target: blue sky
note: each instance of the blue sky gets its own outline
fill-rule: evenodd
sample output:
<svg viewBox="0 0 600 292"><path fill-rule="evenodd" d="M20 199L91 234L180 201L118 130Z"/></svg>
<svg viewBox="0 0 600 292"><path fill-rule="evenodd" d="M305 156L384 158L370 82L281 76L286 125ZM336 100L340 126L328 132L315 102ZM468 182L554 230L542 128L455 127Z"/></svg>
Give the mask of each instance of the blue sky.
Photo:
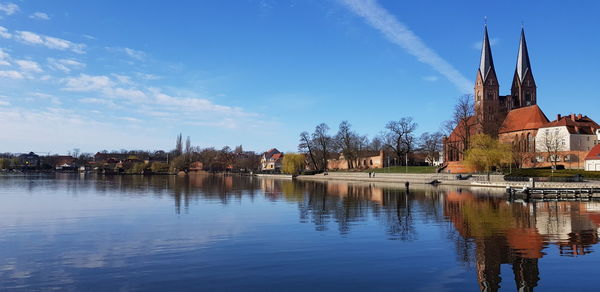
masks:
<svg viewBox="0 0 600 292"><path fill-rule="evenodd" d="M361 134L378 135L387 121L412 115L419 124L419 132L437 130L442 122L450 117L451 108L460 94L471 93L479 58L484 16L487 16L494 60L501 85L501 94L508 94L515 67L521 22L524 22L534 75L538 86L538 103L551 120L556 114L582 113L600 121L600 92L597 88L600 64L598 56L600 22L595 14L600 8L598 1L581 1L576 4L562 1L460 1L402 1L318 0L163 1L17 1L0 1L0 151L22 152L29 151L64 153L76 147L88 153L104 149L172 149L177 133L191 136L193 144L205 147L243 144L246 149L262 151L275 146L283 151L296 151L299 133L323 122L329 124L333 133L341 120L348 120Z"/></svg>

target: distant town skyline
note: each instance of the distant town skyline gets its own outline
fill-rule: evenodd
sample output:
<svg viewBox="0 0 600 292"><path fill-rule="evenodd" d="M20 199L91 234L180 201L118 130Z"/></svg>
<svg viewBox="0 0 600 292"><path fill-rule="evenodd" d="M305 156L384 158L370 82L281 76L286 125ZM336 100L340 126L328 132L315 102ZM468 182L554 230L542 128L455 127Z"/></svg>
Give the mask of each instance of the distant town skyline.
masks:
<svg viewBox="0 0 600 292"><path fill-rule="evenodd" d="M285 152L296 151L300 131L311 131L321 122L328 123L333 134L341 121L348 120L357 131L372 138L382 131L387 121L411 115L419 125L418 132L435 131L449 118L458 96L472 93L480 55L484 21L486 17L501 94L509 94L516 63L520 32L523 21L537 86L538 104L552 121L559 114L579 113L600 120L600 94L596 88L600 58L596 57L599 41L596 30L600 26L594 14L600 4L592 1L574 4L552 1L543 4L509 1L498 3L465 2L457 3L342 0L320 1L183 1L174 3L153 1L54 1L51 6L44 2L0 0L0 152L41 152L64 153L77 147L83 152L124 149L167 150L174 148L176 134L191 136L193 144L201 147L235 145L260 152L275 147Z"/></svg>

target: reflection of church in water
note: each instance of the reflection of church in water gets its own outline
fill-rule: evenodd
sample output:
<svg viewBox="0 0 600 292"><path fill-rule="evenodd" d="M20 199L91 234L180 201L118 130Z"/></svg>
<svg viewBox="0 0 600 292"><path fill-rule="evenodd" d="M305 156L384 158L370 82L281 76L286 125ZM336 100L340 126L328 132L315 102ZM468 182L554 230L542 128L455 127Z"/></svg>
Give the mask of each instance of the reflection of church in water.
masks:
<svg viewBox="0 0 600 292"><path fill-rule="evenodd" d="M500 272L502 263L512 265L516 287L520 291L532 291L540 279L538 266L538 262L545 254L542 250L553 245L557 246L560 254L564 256L573 256L584 255L591 252L591 246L599 242L597 231L600 225L600 210L597 203L573 202L541 202L526 204L514 203L508 204L503 200L477 197L469 192L449 192L446 198L444 212L461 236L475 245L474 258L479 286L482 291L498 291L501 281Z"/></svg>

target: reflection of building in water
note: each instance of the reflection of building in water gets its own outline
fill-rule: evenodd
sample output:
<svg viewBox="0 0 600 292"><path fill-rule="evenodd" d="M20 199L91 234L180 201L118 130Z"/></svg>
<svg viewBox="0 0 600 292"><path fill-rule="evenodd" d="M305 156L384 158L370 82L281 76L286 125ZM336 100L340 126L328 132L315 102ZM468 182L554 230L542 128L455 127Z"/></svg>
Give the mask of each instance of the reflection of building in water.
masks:
<svg viewBox="0 0 600 292"><path fill-rule="evenodd" d="M598 242L597 230L600 223L600 203L566 202L540 202L528 204L508 203L502 199L476 196L469 192L448 192L445 203L444 212L461 236L472 240L475 245L475 260L479 284L482 291L496 291L500 286L500 264L512 264L517 290L528 291L536 287L539 279L538 261L545 254L541 251L549 244L556 244L561 254L572 255L581 255L591 252L590 247Z"/></svg>

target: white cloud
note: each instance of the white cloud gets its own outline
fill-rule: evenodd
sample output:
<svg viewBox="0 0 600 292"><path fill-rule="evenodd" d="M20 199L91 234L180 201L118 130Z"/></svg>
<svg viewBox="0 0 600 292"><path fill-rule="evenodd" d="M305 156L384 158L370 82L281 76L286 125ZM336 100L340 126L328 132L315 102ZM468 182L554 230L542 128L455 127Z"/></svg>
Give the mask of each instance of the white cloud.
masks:
<svg viewBox="0 0 600 292"><path fill-rule="evenodd" d="M138 73L135 74L140 78L146 80L157 80L161 78L162 77L152 74L150 74L138 72Z"/></svg>
<svg viewBox="0 0 600 292"><path fill-rule="evenodd" d="M0 65L6 66L10 66L10 55L7 53L1 48L0 49Z"/></svg>
<svg viewBox="0 0 600 292"><path fill-rule="evenodd" d="M482 48L482 41L477 41L479 42L475 42L472 44L472 48L477 50L481 50ZM497 38L490 38L489 41L490 41L490 45L494 46L495 45L499 42L499 39Z"/></svg>
<svg viewBox="0 0 600 292"><path fill-rule="evenodd" d="M46 47L51 49L62 50L69 50L79 54L85 53L85 45L71 42L70 41L58 38L46 36L38 34L28 31L16 31L15 36L16 39L26 44L35 45L42 45Z"/></svg>
<svg viewBox="0 0 600 292"><path fill-rule="evenodd" d="M60 105L61 103L59 99L55 96L49 94L39 92L35 92L30 94L30 95L35 97L38 98L48 100L53 104L56 105Z"/></svg>
<svg viewBox="0 0 600 292"><path fill-rule="evenodd" d="M39 73L43 72L43 71L38 63L34 61L26 60L16 60L15 63L19 66L22 71L28 72Z"/></svg>
<svg viewBox="0 0 600 292"><path fill-rule="evenodd" d="M433 76L427 76L423 77L423 80L431 82L435 82L435 81L439 80L438 76L437 76L431 75Z"/></svg>
<svg viewBox="0 0 600 292"><path fill-rule="evenodd" d="M4 78L19 79L23 79L24 77L20 72L12 70L8 70L10 71L0 71L0 78Z"/></svg>
<svg viewBox="0 0 600 292"><path fill-rule="evenodd" d="M8 106L11 104L7 101L4 101L0 100L0 106Z"/></svg>
<svg viewBox="0 0 600 292"><path fill-rule="evenodd" d="M374 0L341 0L342 3L355 14L363 18L368 24L382 33L388 40L404 49L410 54L414 56L421 62L430 66L450 81L462 92L469 92L472 88L472 83L450 64L425 44L423 40L420 38L404 24L400 22L392 15Z"/></svg>
<svg viewBox="0 0 600 292"><path fill-rule="evenodd" d="M0 11L5 13L7 15L11 15L19 11L19 6L13 3L0 3Z"/></svg>
<svg viewBox="0 0 600 292"><path fill-rule="evenodd" d="M58 70L63 72L65 73L69 73L73 70L76 70L85 68L86 66L85 64L73 59L61 59L47 58L48 66L49 67L54 70Z"/></svg>
<svg viewBox="0 0 600 292"><path fill-rule="evenodd" d="M94 104L99 104L108 106L112 108L116 108L117 106L113 101L108 99L94 98L83 98L79 100L79 101L83 103Z"/></svg>
<svg viewBox="0 0 600 292"><path fill-rule="evenodd" d="M40 12L35 12L28 17L32 19L43 20L50 20L50 18L46 13Z"/></svg>
<svg viewBox="0 0 600 292"><path fill-rule="evenodd" d="M123 48L123 50L126 54L132 58L139 60L143 60L146 54L143 51L131 49L132 48Z"/></svg>
<svg viewBox="0 0 600 292"><path fill-rule="evenodd" d="M92 76L85 74L81 74L80 76L67 78L64 80L66 86L63 90L70 91L86 92L93 91L101 91L111 87L115 84L109 77L100 75L101 76Z"/></svg>
<svg viewBox="0 0 600 292"><path fill-rule="evenodd" d="M8 29L4 28L6 27L0 26L0 37L5 38L7 39L12 38L12 34L8 32Z"/></svg>

